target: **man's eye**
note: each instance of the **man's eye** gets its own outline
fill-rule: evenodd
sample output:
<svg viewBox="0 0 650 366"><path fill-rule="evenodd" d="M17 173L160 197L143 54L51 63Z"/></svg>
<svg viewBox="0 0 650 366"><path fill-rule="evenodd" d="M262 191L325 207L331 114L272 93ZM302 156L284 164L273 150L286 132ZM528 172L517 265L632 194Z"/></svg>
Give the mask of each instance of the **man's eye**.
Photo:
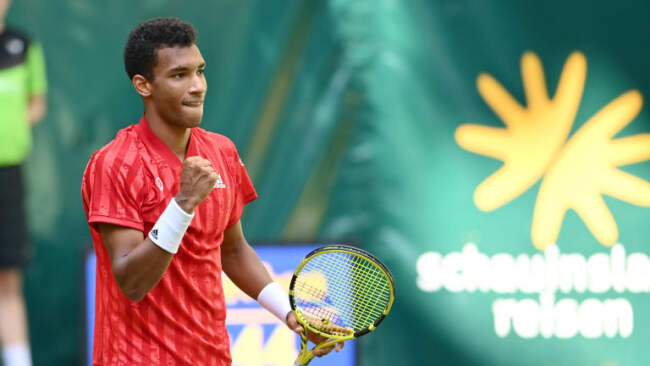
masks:
<svg viewBox="0 0 650 366"><path fill-rule="evenodd" d="M179 79L184 77L184 74L182 73L177 73L179 74L175 74L171 77Z"/></svg>
<svg viewBox="0 0 650 366"><path fill-rule="evenodd" d="M196 72L198 72L198 74L203 75L205 73L205 69L200 69Z"/></svg>

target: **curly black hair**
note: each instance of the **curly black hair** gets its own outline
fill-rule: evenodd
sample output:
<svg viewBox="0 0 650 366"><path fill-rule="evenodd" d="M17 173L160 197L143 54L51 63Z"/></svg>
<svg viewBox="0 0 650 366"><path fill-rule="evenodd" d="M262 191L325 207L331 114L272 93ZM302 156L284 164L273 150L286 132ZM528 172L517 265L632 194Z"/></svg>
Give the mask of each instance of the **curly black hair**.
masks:
<svg viewBox="0 0 650 366"><path fill-rule="evenodd" d="M130 33L124 49L124 62L127 75L131 80L135 75L139 74L150 80L153 80L153 69L157 62L157 49L178 46L188 47L196 43L198 35L193 25L174 17L168 17L166 18L156 18L145 21L134 28Z"/></svg>

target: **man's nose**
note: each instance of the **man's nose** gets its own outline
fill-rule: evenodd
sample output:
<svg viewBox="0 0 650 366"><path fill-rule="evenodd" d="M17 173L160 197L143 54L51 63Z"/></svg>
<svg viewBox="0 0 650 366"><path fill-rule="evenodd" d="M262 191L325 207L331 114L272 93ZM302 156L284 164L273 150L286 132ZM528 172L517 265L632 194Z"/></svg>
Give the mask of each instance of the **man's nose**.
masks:
<svg viewBox="0 0 650 366"><path fill-rule="evenodd" d="M192 93L205 93L205 92L207 88L207 83L204 76L200 74L194 74L192 81L191 87L189 91Z"/></svg>

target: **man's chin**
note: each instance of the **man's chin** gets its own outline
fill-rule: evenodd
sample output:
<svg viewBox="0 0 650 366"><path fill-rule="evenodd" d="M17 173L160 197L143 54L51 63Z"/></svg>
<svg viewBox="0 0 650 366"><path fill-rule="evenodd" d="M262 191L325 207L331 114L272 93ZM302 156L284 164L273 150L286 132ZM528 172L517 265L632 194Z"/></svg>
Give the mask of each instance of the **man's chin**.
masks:
<svg viewBox="0 0 650 366"><path fill-rule="evenodd" d="M188 123L188 127L191 128L200 126L201 122L201 119L196 119L198 120L189 120Z"/></svg>
<svg viewBox="0 0 650 366"><path fill-rule="evenodd" d="M185 125L190 128L199 126L201 124L202 118L202 113L197 113L199 114L186 115L184 119Z"/></svg>

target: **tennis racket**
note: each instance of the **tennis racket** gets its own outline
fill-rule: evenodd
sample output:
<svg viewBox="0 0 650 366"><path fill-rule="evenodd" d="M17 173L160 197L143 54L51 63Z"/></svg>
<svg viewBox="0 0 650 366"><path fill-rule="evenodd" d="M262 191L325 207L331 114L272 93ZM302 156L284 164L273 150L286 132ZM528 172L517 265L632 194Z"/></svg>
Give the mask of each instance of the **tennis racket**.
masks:
<svg viewBox="0 0 650 366"><path fill-rule="evenodd" d="M303 327L301 338L301 349L294 365L299 366L307 365L314 357L314 350L331 346L339 342L360 337L375 329L390 311L394 298L394 281L390 272L383 263L371 254L358 248L346 245L330 245L315 250L308 254L296 269L291 281L289 291L290 303L297 320ZM308 350L307 329L329 339Z"/></svg>

